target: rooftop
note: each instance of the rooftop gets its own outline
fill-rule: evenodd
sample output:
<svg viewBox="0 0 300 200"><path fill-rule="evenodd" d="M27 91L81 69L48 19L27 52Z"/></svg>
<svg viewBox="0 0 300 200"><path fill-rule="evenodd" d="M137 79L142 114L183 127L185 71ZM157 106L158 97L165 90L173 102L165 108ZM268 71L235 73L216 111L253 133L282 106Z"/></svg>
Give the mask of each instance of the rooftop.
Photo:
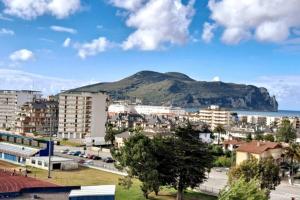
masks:
<svg viewBox="0 0 300 200"><path fill-rule="evenodd" d="M0 142L0 152L9 153L16 155L21 155L27 157L33 156L33 155L37 154L40 150L41 149L33 148L30 147L14 144L4 142Z"/></svg>
<svg viewBox="0 0 300 200"><path fill-rule="evenodd" d="M115 195L115 190L116 186L114 185L103 185L99 186L82 186L80 190L72 190L69 196L72 197L89 196L108 196Z"/></svg>
<svg viewBox="0 0 300 200"><path fill-rule="evenodd" d="M273 142L269 142L255 141L255 140L247 143L245 143L238 147L236 151L243 152L253 153L256 154L260 154L264 152L270 150L268 149L273 149L282 148L281 144L279 143Z"/></svg>
<svg viewBox="0 0 300 200"><path fill-rule="evenodd" d="M73 159L60 157L58 156L51 156L51 162L60 162L69 161L73 161ZM41 161L48 161L49 159L49 157L47 156L43 156L39 157L32 157L36 160Z"/></svg>

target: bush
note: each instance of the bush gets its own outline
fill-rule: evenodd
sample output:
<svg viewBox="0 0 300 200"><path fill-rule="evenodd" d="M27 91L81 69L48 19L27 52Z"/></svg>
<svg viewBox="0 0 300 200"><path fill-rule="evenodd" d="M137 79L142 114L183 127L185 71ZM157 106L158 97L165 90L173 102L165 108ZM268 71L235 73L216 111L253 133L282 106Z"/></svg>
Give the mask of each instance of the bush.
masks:
<svg viewBox="0 0 300 200"><path fill-rule="evenodd" d="M214 166L217 167L230 167L231 165L231 158L224 156L220 156L222 157L217 157L217 158L214 162Z"/></svg>

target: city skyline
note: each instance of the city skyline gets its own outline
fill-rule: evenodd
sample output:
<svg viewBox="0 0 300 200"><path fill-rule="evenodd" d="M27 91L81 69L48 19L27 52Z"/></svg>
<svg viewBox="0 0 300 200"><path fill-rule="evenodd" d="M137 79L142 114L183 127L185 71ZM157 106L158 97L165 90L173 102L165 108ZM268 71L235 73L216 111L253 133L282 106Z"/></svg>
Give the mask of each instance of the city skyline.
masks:
<svg viewBox="0 0 300 200"><path fill-rule="evenodd" d="M11 0L0 0L0 73L1 89L37 89L49 94L58 92L62 89L67 89L91 83L107 81L115 81L142 70L150 70L162 72L174 71L184 73L197 80L210 81L219 81L250 84L266 87L278 100L280 109L300 110L300 70L299 66L300 42L300 17L297 9L300 5L299 1L280 1L273 5L271 1L249 5L243 2L235 3L231 0L209 1L166 0L162 1L154 0L102 0L96 1L84 0L60 1L56 0L50 1L42 0L37 3L33 1ZM233 12L238 8L244 12Z"/></svg>

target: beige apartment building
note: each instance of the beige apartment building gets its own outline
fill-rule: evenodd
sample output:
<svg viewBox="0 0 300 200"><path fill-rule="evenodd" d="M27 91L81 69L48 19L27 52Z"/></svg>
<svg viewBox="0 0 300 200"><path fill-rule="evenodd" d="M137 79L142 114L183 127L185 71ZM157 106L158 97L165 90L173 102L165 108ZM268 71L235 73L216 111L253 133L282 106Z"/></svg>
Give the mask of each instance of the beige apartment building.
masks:
<svg viewBox="0 0 300 200"><path fill-rule="evenodd" d="M27 102L30 102L41 98L41 92L37 91L23 90L0 90L0 129L7 129L14 128L15 124L16 117L22 105L23 105Z"/></svg>
<svg viewBox="0 0 300 200"><path fill-rule="evenodd" d="M212 129L219 125L227 126L230 125L231 119L231 112L227 110L223 109L222 110L219 106L215 106L213 105L205 109L201 109L199 112L199 117L202 122L206 123L211 126Z"/></svg>
<svg viewBox="0 0 300 200"><path fill-rule="evenodd" d="M62 138L75 139L84 139L85 142L99 145L105 143L104 139L105 133L105 127L107 119L107 112L109 99L108 95L104 92L74 92L64 92L59 95L59 118L58 133L58 137Z"/></svg>

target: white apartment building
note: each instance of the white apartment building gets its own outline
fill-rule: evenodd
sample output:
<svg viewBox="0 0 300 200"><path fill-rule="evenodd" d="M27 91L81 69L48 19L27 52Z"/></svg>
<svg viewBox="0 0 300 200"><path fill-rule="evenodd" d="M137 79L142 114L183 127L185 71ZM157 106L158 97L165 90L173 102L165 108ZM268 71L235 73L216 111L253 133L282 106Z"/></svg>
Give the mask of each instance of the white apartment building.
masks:
<svg viewBox="0 0 300 200"><path fill-rule="evenodd" d="M211 126L212 129L219 125L227 126L230 125L231 119L231 112L220 108L219 106L211 106L206 109L202 109L199 111L199 115L200 121L201 121Z"/></svg>
<svg viewBox="0 0 300 200"><path fill-rule="evenodd" d="M183 115L186 113L184 109L178 107L158 106L142 105L138 105L130 104L132 105L122 104L111 104L108 109L109 113L123 113L127 112L128 113L133 113L149 115Z"/></svg>
<svg viewBox="0 0 300 200"><path fill-rule="evenodd" d="M75 139L85 139L86 144L93 144L98 145L105 144L104 138L105 136L105 127L107 119L107 109L109 98L107 94L103 92L66 92L59 95L59 118L58 133L58 137L62 138Z"/></svg>
<svg viewBox="0 0 300 200"><path fill-rule="evenodd" d="M37 99L41 99L42 94L38 91L22 90L0 90L0 128L14 128L14 127L16 116L21 106L25 104L27 102L31 102Z"/></svg>

